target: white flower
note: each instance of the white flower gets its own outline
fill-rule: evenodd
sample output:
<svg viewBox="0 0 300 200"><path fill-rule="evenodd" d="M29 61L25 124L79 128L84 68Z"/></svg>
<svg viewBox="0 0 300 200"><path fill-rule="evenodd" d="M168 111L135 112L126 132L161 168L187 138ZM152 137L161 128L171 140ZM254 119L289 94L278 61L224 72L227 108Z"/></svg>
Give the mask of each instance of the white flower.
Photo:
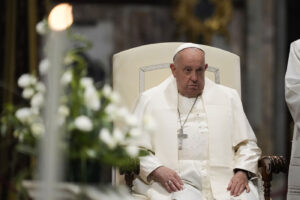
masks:
<svg viewBox="0 0 300 200"><path fill-rule="evenodd" d="M36 90L41 93L45 93L46 89L45 85L41 82L40 81L36 83L38 84L35 85Z"/></svg>
<svg viewBox="0 0 300 200"><path fill-rule="evenodd" d="M84 88L84 100L86 104L86 106L90 109L95 111L99 110L101 105L100 102L99 96L97 91L94 85L93 80L94 79L87 77L85 77L80 79L80 83Z"/></svg>
<svg viewBox="0 0 300 200"><path fill-rule="evenodd" d="M145 115L143 119L143 121L144 127L146 131L152 132L156 130L156 124L152 117L149 115Z"/></svg>
<svg viewBox="0 0 300 200"><path fill-rule="evenodd" d="M138 147L130 145L131 146L127 146L126 149L126 151L130 157L136 157L138 155L139 151Z"/></svg>
<svg viewBox="0 0 300 200"><path fill-rule="evenodd" d="M116 119L118 115L118 108L117 106L113 104L109 104L105 109L105 112L108 114L111 119Z"/></svg>
<svg viewBox="0 0 300 200"><path fill-rule="evenodd" d="M22 143L24 139L24 134L20 134L19 133L18 138Z"/></svg>
<svg viewBox="0 0 300 200"><path fill-rule="evenodd" d="M45 130L44 126L42 125L44 124L38 123L32 123L30 127L32 132L34 136L39 137L44 134Z"/></svg>
<svg viewBox="0 0 300 200"><path fill-rule="evenodd" d="M80 185L81 186L73 184L68 184L67 189L69 193L70 191L70 194L75 194L76 196L80 196L80 195L82 192L82 186ZM57 186L61 188L65 186L60 187L62 186Z"/></svg>
<svg viewBox="0 0 300 200"><path fill-rule="evenodd" d="M121 100L121 98L119 94L120 93L118 93L114 91L113 91L110 96L111 101L116 104L119 104Z"/></svg>
<svg viewBox="0 0 300 200"><path fill-rule="evenodd" d="M84 100L86 104L87 107L92 110L96 111L100 109L100 101L97 90L93 87L95 86L91 86L87 88L86 88L84 92Z"/></svg>
<svg viewBox="0 0 300 200"><path fill-rule="evenodd" d="M102 129L101 130L99 134L99 139L105 143L106 144L107 144L110 149L112 149L116 147L117 143L111 135L108 129L104 128Z"/></svg>
<svg viewBox="0 0 300 200"><path fill-rule="evenodd" d="M40 93L36 93L32 98L30 102L31 106L31 107L38 108L42 107L42 106L44 103L44 96Z"/></svg>
<svg viewBox="0 0 300 200"><path fill-rule="evenodd" d="M134 115L128 115L125 119L127 124L132 127L135 126L139 125L138 124L138 120L136 116Z"/></svg>
<svg viewBox="0 0 300 200"><path fill-rule="evenodd" d="M110 96L112 92L112 90L110 86L106 84L105 84L103 88L103 95L107 97L111 97Z"/></svg>
<svg viewBox="0 0 300 200"><path fill-rule="evenodd" d="M47 33L48 29L46 24L44 20L41 20L43 21L38 22L36 26L36 32L40 34L41 35L43 35Z"/></svg>
<svg viewBox="0 0 300 200"><path fill-rule="evenodd" d="M75 127L80 130L83 131L87 132L92 130L93 126L92 121L86 116L82 115L76 118L74 124L75 122Z"/></svg>
<svg viewBox="0 0 300 200"><path fill-rule="evenodd" d="M29 88L25 88L22 93L22 97L25 99L30 99L34 94L34 90L33 89L28 87Z"/></svg>
<svg viewBox="0 0 300 200"><path fill-rule="evenodd" d="M137 122L137 120L133 117L132 116L126 107L121 107L121 108L112 103L105 108L105 111L109 116L112 120L122 120L126 122L129 126L134 126Z"/></svg>
<svg viewBox="0 0 300 200"><path fill-rule="evenodd" d="M136 138L134 137L139 137L141 134L141 130L137 128L134 128L129 131L130 136Z"/></svg>
<svg viewBox="0 0 300 200"><path fill-rule="evenodd" d="M39 71L41 75L45 75L48 71L48 70L50 67L50 63L49 59L45 58L46 59L41 60L39 64Z"/></svg>
<svg viewBox="0 0 300 200"><path fill-rule="evenodd" d="M73 76L71 71L69 70L67 71L62 75L61 80L61 84L64 86L68 85L72 80Z"/></svg>
<svg viewBox="0 0 300 200"><path fill-rule="evenodd" d="M114 103L116 104L120 103L121 98L118 92L112 90L112 89L109 85L105 84L102 90L103 91L103 95L108 98Z"/></svg>
<svg viewBox="0 0 300 200"><path fill-rule="evenodd" d="M40 113L39 108L33 107L30 108L32 114L38 116Z"/></svg>
<svg viewBox="0 0 300 200"><path fill-rule="evenodd" d="M117 109L116 105L112 104L109 104L105 109L106 113L109 113L107 114L112 113L113 113L117 111Z"/></svg>
<svg viewBox="0 0 300 200"><path fill-rule="evenodd" d="M68 116L70 113L70 111L68 107L64 105L60 105L58 109L59 116L60 115L65 117Z"/></svg>
<svg viewBox="0 0 300 200"><path fill-rule="evenodd" d="M113 132L113 137L116 142L121 143L124 139L124 135L120 129L116 128L115 128Z"/></svg>
<svg viewBox="0 0 300 200"><path fill-rule="evenodd" d="M72 58L71 54L68 53L64 58L63 62L64 62L65 65L69 65L70 64L73 62L73 56Z"/></svg>
<svg viewBox="0 0 300 200"><path fill-rule="evenodd" d="M93 79L88 77L85 77L80 79L80 84L85 88L94 87L93 84Z"/></svg>
<svg viewBox="0 0 300 200"><path fill-rule="evenodd" d="M68 115L69 117L70 111L68 107L64 105L60 105L58 109L58 117L57 119L58 123L60 126L64 124L65 123L65 119Z"/></svg>
<svg viewBox="0 0 300 200"><path fill-rule="evenodd" d="M130 117L130 114L127 108L125 107L121 107L123 108L119 108L117 111L117 114L119 118L123 119L127 119L125 118Z"/></svg>
<svg viewBox="0 0 300 200"><path fill-rule="evenodd" d="M32 115L31 110L31 109L26 107L24 108L18 109L15 114L18 120L19 120L24 123L28 122L30 119Z"/></svg>
<svg viewBox="0 0 300 200"><path fill-rule="evenodd" d="M87 149L86 152L87 155L91 158L95 158L96 157L96 153L95 150L91 149Z"/></svg>
<svg viewBox="0 0 300 200"><path fill-rule="evenodd" d="M35 84L37 80L36 79L33 75L27 74L23 74L18 80L18 86L24 88L29 86Z"/></svg>

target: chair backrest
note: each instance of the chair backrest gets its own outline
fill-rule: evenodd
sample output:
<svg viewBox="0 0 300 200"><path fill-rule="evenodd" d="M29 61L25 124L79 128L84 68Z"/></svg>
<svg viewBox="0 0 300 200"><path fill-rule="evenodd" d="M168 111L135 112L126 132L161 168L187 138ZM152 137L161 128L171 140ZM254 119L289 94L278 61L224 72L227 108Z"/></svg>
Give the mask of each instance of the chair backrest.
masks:
<svg viewBox="0 0 300 200"><path fill-rule="evenodd" d="M139 95L139 93L145 90L157 85L172 74L169 66L173 59L173 54L176 48L183 43L177 42L171 42L169 43L161 43L146 45L134 48L118 53L113 56L113 86L114 90L118 91L122 98L122 102L130 109L132 109ZM201 45L201 46L205 52L205 59L209 67L205 75L212 80L223 85L236 89L241 94L240 67L240 61L239 56L223 50L205 45ZM124 184L124 180L114 169L113 174L113 184L123 182Z"/></svg>
<svg viewBox="0 0 300 200"><path fill-rule="evenodd" d="M123 51L113 55L113 88L120 93L124 104L131 109L140 93L145 90L157 85L172 74L168 64L172 63L173 55L176 48L183 43L179 42L171 42L169 43L159 43L142 46ZM217 48L204 45L201 45L205 52L206 63L208 63L209 67L205 75L212 80L223 85L236 89L241 95L240 66L240 61L239 56L224 50Z"/></svg>

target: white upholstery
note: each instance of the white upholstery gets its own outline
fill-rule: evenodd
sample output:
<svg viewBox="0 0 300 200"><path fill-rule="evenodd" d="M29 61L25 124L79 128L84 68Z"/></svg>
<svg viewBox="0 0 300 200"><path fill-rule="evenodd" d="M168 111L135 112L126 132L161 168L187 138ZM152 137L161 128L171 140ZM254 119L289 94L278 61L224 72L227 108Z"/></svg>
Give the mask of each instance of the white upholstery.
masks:
<svg viewBox="0 0 300 200"><path fill-rule="evenodd" d="M145 80L145 90L158 84L171 74L168 64L172 63L173 54L176 48L183 43L175 42L170 43L161 43L146 45L134 48L118 53L113 56L113 88L121 94L123 101L128 108L132 108L139 94L139 82L140 68L144 69L155 68L158 66L163 65L165 69L144 72ZM240 61L239 56L223 50L205 45L201 45L206 54L206 63L211 67L218 68L220 75L220 83L235 89L241 94L240 67ZM214 81L214 72L207 72L206 76Z"/></svg>
<svg viewBox="0 0 300 200"><path fill-rule="evenodd" d="M175 42L170 43L161 43L146 45L134 48L118 53L113 56L113 88L120 93L123 103L130 109L132 109L138 96L140 91L153 87L161 82L171 74L171 70L169 68L169 64L172 63L173 55L176 48L183 43ZM241 92L240 71L240 61L239 56L223 50L209 46L201 45L206 54L206 63L209 65L210 69L215 68L220 72L220 83L235 89L240 93ZM206 76L215 82L215 73L207 71ZM117 184L123 182L118 173L116 173L117 181L116 179ZM144 80L140 85L140 75L144 75ZM144 84L144 89L139 87ZM161 67L165 69L157 69Z"/></svg>

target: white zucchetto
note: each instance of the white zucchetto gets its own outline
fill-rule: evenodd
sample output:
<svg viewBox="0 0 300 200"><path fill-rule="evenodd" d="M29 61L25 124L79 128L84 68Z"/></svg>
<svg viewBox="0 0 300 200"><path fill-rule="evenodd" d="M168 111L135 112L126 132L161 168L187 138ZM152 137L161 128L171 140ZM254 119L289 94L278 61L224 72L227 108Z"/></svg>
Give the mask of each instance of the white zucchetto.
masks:
<svg viewBox="0 0 300 200"><path fill-rule="evenodd" d="M200 45L193 43L184 43L182 44L178 47L177 48L174 53L173 57L173 61L177 53L187 48L196 48L203 51L204 53L204 51Z"/></svg>

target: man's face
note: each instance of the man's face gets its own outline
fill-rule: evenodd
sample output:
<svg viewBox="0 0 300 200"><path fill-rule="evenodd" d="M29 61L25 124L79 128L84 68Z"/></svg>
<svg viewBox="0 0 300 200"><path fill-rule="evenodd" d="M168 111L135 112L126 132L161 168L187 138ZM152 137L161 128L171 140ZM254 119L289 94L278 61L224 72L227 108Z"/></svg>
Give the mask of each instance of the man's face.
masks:
<svg viewBox="0 0 300 200"><path fill-rule="evenodd" d="M207 68L207 64L205 64L204 52L196 48L187 48L177 53L173 64L170 65L173 75L176 79L178 90L181 95L191 98L196 97L201 94L204 88L205 80L205 72Z"/></svg>

